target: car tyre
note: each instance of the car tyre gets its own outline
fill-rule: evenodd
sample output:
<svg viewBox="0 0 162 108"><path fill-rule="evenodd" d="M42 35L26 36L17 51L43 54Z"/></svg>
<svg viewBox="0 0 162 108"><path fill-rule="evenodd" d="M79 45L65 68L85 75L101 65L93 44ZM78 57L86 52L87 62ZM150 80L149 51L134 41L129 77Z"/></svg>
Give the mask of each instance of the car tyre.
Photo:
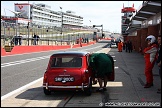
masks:
<svg viewBox="0 0 162 108"><path fill-rule="evenodd" d="M85 90L85 94L88 96L90 96L92 93L92 81L90 81L89 87Z"/></svg>
<svg viewBox="0 0 162 108"><path fill-rule="evenodd" d="M51 95L51 91L50 91L44 87L43 86L44 94L47 95Z"/></svg>

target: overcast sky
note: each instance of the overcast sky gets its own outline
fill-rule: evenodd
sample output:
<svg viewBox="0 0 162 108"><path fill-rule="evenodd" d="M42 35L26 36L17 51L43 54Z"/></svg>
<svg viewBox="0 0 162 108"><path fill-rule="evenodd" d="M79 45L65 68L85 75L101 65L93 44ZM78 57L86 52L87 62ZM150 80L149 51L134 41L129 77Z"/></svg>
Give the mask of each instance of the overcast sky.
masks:
<svg viewBox="0 0 162 108"><path fill-rule="evenodd" d="M75 12L76 15L84 17L83 18L83 25L91 26L94 25L102 25L103 23L103 29L112 32L116 32L120 33L121 31L121 10L123 7L123 3L124 5L124 7L132 7L132 6L134 2L134 8L138 10L141 6L142 5L142 1L39 1L29 1L30 4L37 3L43 3L48 5L52 7L50 8L55 11L61 11L60 8L61 7L62 7L62 11L65 12L68 10ZM13 16L14 14L7 10L4 10L4 8L6 8L10 10L14 10L14 3L28 3L28 1L1 1L1 15Z"/></svg>

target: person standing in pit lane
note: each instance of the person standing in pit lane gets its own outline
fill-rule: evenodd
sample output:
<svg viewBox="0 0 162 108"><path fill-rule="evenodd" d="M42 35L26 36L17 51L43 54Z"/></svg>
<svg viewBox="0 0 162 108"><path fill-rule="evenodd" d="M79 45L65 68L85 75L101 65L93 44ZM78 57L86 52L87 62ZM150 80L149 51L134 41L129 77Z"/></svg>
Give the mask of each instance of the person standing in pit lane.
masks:
<svg viewBox="0 0 162 108"><path fill-rule="evenodd" d="M158 38L158 46L159 44L158 49L158 53L157 60L157 64L159 68L159 75L161 80L161 34ZM157 93L161 93L161 89L160 87L157 91Z"/></svg>
<svg viewBox="0 0 162 108"><path fill-rule="evenodd" d="M118 43L118 52L122 52L123 44L124 43L120 40Z"/></svg>
<svg viewBox="0 0 162 108"><path fill-rule="evenodd" d="M92 53L90 57L90 65L93 70L94 70L93 73L94 74L95 74L94 78L95 76L98 80L99 84L99 89L95 90L98 92L104 91L108 90L106 89L108 78L108 76L112 73L113 69L113 64L110 57L111 57L104 53Z"/></svg>
<svg viewBox="0 0 162 108"><path fill-rule="evenodd" d="M156 43L156 39L153 35L149 35L146 39L148 46L143 50L144 54L145 64L145 69L146 83L144 86L144 88L151 88L149 87L153 86L153 75L152 70L156 61L157 51L158 49L158 45Z"/></svg>

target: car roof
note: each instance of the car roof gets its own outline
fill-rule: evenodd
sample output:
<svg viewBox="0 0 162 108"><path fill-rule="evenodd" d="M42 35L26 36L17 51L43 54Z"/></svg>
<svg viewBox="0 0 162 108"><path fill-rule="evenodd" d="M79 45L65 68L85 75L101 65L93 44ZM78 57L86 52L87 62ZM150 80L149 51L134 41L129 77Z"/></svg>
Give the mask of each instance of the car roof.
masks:
<svg viewBox="0 0 162 108"><path fill-rule="evenodd" d="M110 43L113 44L117 44L114 42Z"/></svg>
<svg viewBox="0 0 162 108"><path fill-rule="evenodd" d="M90 54L90 52L82 51L64 51L60 52L57 52L53 54L52 55L52 56L63 55L68 55L66 56L71 55L84 56L87 54Z"/></svg>

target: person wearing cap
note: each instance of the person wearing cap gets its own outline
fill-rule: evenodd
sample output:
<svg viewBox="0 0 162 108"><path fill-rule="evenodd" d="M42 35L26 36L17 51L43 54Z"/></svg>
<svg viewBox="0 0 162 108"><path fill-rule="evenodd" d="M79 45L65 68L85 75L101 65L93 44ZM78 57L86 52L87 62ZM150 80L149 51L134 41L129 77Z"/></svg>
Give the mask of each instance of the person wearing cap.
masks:
<svg viewBox="0 0 162 108"><path fill-rule="evenodd" d="M144 88L151 88L149 87L153 86L153 75L152 70L156 61L156 58L158 49L158 45L157 45L155 36L151 35L149 35L149 37L148 35L146 39L147 43L147 47L143 50L145 62L145 69L146 83L144 86Z"/></svg>

